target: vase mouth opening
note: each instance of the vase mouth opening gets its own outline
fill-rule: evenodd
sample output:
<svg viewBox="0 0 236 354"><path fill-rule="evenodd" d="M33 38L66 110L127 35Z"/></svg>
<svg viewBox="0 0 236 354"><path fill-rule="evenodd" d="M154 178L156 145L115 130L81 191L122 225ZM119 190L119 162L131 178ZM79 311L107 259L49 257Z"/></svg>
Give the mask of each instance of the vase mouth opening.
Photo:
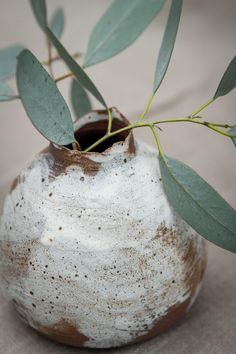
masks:
<svg viewBox="0 0 236 354"><path fill-rule="evenodd" d="M74 131L75 137L79 144L81 148L81 152L83 152L107 133L108 125L108 114L107 110L97 110L91 112L80 118L74 123ZM127 142L129 146L133 138L131 130L127 129L107 139L95 147L90 150L90 153L103 153L107 152L111 149L114 144ZM116 108L112 107L110 110L112 119L111 132L124 128L130 125L130 123ZM71 144L64 147L68 149L72 150L73 148Z"/></svg>

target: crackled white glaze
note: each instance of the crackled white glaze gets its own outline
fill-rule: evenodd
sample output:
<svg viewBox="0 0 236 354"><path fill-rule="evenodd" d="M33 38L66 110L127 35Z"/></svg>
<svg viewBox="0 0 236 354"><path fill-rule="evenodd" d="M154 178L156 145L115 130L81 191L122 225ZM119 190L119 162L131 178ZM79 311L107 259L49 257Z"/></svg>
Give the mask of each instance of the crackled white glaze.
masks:
<svg viewBox="0 0 236 354"><path fill-rule="evenodd" d="M54 157L49 151L38 154L33 160L21 173L16 186L6 198L1 223L1 284L7 298L13 301L18 311L31 326L52 337L50 328L60 329L60 324L66 323L83 337L81 345L100 348L124 345L148 334L150 330L174 308L185 303L188 308L198 289L205 263L204 241L183 221L172 210L163 191L158 162L157 152L141 142L135 142L136 151L133 155L127 151L127 139L123 144L117 143L110 150L103 154L90 154L88 158L100 164L97 173L93 176L85 173L79 164L72 164L57 176L52 176Z"/></svg>

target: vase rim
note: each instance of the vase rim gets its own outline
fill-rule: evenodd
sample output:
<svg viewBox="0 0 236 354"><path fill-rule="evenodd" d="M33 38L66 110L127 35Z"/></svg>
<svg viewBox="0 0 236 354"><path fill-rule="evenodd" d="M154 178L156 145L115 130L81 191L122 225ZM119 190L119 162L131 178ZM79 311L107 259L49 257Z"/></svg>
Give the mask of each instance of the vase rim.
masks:
<svg viewBox="0 0 236 354"><path fill-rule="evenodd" d="M132 129L128 129L121 133L114 136L117 138L113 139L110 143L105 145L106 148L99 151L93 151L87 152L79 150L74 150L67 146L61 146L51 143L50 143L48 147L41 152L47 155L52 162L51 175L54 177L66 172L68 167L78 165L87 175L94 176L99 172L102 164L112 163L119 163L122 159L125 163L128 159L132 159L136 154L136 143L134 139ZM97 110L91 112L84 116L75 123L77 125L75 135L79 132L80 137L83 136L83 141L87 143L86 139L90 134L94 134L94 128L102 137L107 132L107 110ZM115 130L131 125L127 118L122 115L116 108L111 108L112 116L112 128ZM89 146L98 139L93 140L95 141L90 141L88 145ZM80 144L82 140L77 138Z"/></svg>
<svg viewBox="0 0 236 354"><path fill-rule="evenodd" d="M109 142L110 139L107 140L108 146L104 150L100 151L89 151L89 152L78 150L74 150L67 146L60 146L51 142L49 145L49 149L50 153L62 151L65 159L66 155L68 158L77 156L81 155L89 157L104 157L115 154L118 146L120 146L119 153L123 152L131 155L135 155L135 143L133 133L131 129L129 129L113 137L117 138L113 142ZM75 134L80 144L79 137L82 133L86 138L86 134L88 136L93 129L104 133L103 135L105 135L107 127L108 118L106 109L100 109L98 110L94 110L90 112L82 117L77 119L73 124L74 126ZM115 107L108 108L112 114L112 130L117 130L130 125L131 124L127 118Z"/></svg>

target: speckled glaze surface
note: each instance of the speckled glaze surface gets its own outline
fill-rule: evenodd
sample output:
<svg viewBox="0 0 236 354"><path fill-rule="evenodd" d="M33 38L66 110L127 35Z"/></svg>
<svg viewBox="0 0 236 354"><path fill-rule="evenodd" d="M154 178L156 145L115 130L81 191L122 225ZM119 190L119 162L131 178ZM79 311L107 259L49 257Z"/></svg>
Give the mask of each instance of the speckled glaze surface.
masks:
<svg viewBox="0 0 236 354"><path fill-rule="evenodd" d="M1 219L0 244L0 261L1 287L5 295L13 304L20 317L36 330L54 340L71 345L95 348L106 348L125 345L149 338L165 330L180 320L189 309L197 296L205 268L206 258L204 240L173 212L164 194L160 175L156 150L138 141L134 141L132 133L126 131L117 143L102 153L97 152L85 153L57 147L52 145L34 158L14 182L11 191L6 198ZM104 113L100 112L100 124L97 118L99 114L93 113L82 118L77 127L78 131L86 135L90 128L106 122ZM113 108L113 123L120 127L125 126L128 122Z"/></svg>

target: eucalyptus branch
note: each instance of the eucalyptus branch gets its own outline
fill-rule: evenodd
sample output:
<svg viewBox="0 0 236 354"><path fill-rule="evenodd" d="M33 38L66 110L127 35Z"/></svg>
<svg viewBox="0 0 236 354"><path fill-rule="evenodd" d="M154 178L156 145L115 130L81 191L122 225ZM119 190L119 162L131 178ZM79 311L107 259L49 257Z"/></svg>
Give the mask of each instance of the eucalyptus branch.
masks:
<svg viewBox="0 0 236 354"><path fill-rule="evenodd" d="M55 78L54 82L55 80L55 84L56 83L65 79L69 77L72 77L74 74L71 72L68 73L63 75L57 78Z"/></svg>
<svg viewBox="0 0 236 354"><path fill-rule="evenodd" d="M232 125L219 123L214 123L206 121L200 120L196 120L200 118L196 117L190 120L189 119L188 117L178 117L176 118L170 118L159 120L154 120L149 122L152 124L170 123L177 122L185 122L198 124L206 126L209 128L209 126L216 127L222 127L226 129L234 127ZM232 137L229 133L227 136Z"/></svg>
<svg viewBox="0 0 236 354"><path fill-rule="evenodd" d="M156 140L157 133L154 128L155 125L157 125L165 123L170 123L185 122L198 124L206 127L218 133L228 137L231 138L236 138L236 134L231 134L223 130L218 128L219 127L231 127L230 125L226 124L211 123L203 121L200 121L195 118L191 119L191 121L188 117L185 117L181 118L171 118L158 120L146 121L141 121L139 120L134 123L127 126L118 130L108 133L98 140L86 149L83 151L87 152L91 151L94 148L106 140L119 133L129 130L142 127L150 127L154 135L154 130L155 132L155 138Z"/></svg>
<svg viewBox="0 0 236 354"><path fill-rule="evenodd" d="M232 138L236 137L236 136L221 129L218 129L218 127L231 128L232 126L228 124L224 124L212 123L209 122L196 120L196 118L192 118L191 120L187 117L182 118L168 119L150 121L150 124L160 124L165 123L184 122L193 123L202 125L219 133L230 138Z"/></svg>

